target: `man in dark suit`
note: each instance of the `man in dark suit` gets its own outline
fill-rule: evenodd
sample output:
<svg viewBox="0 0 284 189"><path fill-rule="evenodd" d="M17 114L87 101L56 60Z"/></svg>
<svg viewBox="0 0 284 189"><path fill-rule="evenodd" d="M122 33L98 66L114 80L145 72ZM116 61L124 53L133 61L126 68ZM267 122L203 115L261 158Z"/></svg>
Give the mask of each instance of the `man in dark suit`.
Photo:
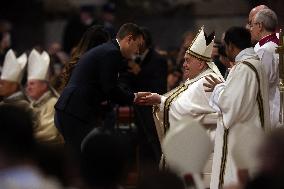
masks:
<svg viewBox="0 0 284 189"><path fill-rule="evenodd" d="M73 71L70 79L66 87L63 91L58 101L55 106L56 111L55 120L56 125L63 135L66 143L72 147L76 152L80 152L80 148L81 142L86 135L95 127L103 125L103 116L104 112L100 105L110 102L121 104L125 104L138 103L142 96L149 94L150 93L134 93L128 90L125 86L119 83L119 73L124 71L127 67L127 63L124 59L129 59L136 54L139 54L139 50L143 43L143 33L137 25L129 23L121 26L115 40L103 44L93 48L88 51L81 57Z"/></svg>

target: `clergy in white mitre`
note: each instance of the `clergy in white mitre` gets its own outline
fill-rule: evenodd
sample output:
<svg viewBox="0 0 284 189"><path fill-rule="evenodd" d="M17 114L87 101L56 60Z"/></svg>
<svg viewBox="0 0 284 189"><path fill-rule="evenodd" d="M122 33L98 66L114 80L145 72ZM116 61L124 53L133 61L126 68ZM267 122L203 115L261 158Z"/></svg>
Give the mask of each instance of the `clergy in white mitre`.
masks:
<svg viewBox="0 0 284 189"><path fill-rule="evenodd" d="M270 126L268 95L268 83L263 64L261 64L257 55L251 45L251 37L249 31L241 27L233 27L226 31L224 39L226 52L228 57L234 64L225 82L214 81L210 78L206 78L208 83L203 84L209 88L208 91L213 91L210 100L210 105L217 111L219 116L216 130L214 152L210 189L218 189L233 184L237 184L241 175L245 175L250 176L257 171L257 162L254 154L257 146L260 142L265 130L269 130Z"/></svg>
<svg viewBox="0 0 284 189"><path fill-rule="evenodd" d="M203 26L184 55L185 60L183 64L184 72L184 77L187 78L185 82L178 87L163 95L153 93L145 98L146 104L151 105L155 105L153 109L154 111L154 118L157 132L159 137L160 143L162 143L164 137L168 130L178 127L178 122L186 117L190 117L202 124L207 126L207 128L216 127L217 118L217 114L215 110L209 106L209 98L212 92L206 92L203 84L205 81L205 76L209 76L223 80L222 76L216 66L211 60L211 56L214 40L214 35L212 34L207 37L204 31ZM165 163L163 160L163 166Z"/></svg>
<svg viewBox="0 0 284 189"><path fill-rule="evenodd" d="M30 54L28 58L28 72L27 85L26 92L31 100L31 104L34 111L37 116L38 120L38 125L35 129L35 136L37 140L41 143L51 145L57 145L61 146L63 143L63 139L61 135L57 129L54 124L54 112L55 114L54 106L58 98L58 96L55 91L50 85L48 79L48 75L50 59L49 55L44 51L40 53L34 49L33 49Z"/></svg>
<svg viewBox="0 0 284 189"><path fill-rule="evenodd" d="M254 49L259 57L261 62L264 66L267 76L269 83L269 99L270 111L271 127L274 128L278 126L279 124L280 95L278 86L279 80L279 71L278 67L279 61L279 56L275 52L276 48L279 44L279 40L277 36L276 30L278 25L277 16L273 10L267 8L259 11L254 16L250 25L250 29L252 42L256 43Z"/></svg>
<svg viewBox="0 0 284 189"><path fill-rule="evenodd" d="M23 75L27 61L27 56L24 52L21 56L17 58L15 55L14 51L11 49L6 53L5 57L1 76L0 81L0 95L3 99L0 103L1 104L7 103L11 103L15 105L21 105L27 107L29 107L29 101L27 97L24 93L21 86L21 82L23 77Z"/></svg>

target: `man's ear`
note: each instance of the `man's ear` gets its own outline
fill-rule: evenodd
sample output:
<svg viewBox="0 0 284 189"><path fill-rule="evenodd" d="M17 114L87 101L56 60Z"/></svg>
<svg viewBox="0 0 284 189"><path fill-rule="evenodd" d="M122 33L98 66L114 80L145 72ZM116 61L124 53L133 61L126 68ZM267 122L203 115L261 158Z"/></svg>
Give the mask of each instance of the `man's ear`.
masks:
<svg viewBox="0 0 284 189"><path fill-rule="evenodd" d="M202 70L206 67L204 66L207 66L207 63L204 61L203 61L199 63L199 67L201 71Z"/></svg>
<svg viewBox="0 0 284 189"><path fill-rule="evenodd" d="M235 47L234 44L233 45L230 41L229 44L227 46L229 52L232 52L233 51Z"/></svg>
<svg viewBox="0 0 284 189"><path fill-rule="evenodd" d="M264 26L262 22L261 21L258 25L258 26L261 32L262 31L264 30Z"/></svg>

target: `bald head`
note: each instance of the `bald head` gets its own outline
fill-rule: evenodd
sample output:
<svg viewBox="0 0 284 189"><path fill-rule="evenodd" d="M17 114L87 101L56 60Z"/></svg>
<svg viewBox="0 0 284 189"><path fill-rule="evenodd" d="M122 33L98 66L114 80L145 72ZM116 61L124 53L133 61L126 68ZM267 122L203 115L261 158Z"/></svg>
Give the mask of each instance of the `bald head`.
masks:
<svg viewBox="0 0 284 189"><path fill-rule="evenodd" d="M249 17L254 17L256 14L257 13L261 10L265 9L269 9L270 8L265 5L260 5L255 7L250 11Z"/></svg>
<svg viewBox="0 0 284 189"><path fill-rule="evenodd" d="M249 26L251 23L253 19L253 17L261 10L268 9L270 8L265 5L261 5L257 6L252 9L251 10L249 14L247 27L245 28L250 29Z"/></svg>

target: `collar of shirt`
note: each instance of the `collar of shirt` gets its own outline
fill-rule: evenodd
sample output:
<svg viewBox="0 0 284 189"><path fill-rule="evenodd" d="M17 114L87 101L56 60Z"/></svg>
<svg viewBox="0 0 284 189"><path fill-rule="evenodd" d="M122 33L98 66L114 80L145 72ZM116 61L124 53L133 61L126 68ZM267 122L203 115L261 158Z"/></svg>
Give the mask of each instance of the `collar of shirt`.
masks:
<svg viewBox="0 0 284 189"><path fill-rule="evenodd" d="M243 49L235 58L235 62L238 62L243 61L247 59L256 57L257 56L253 48L251 47L249 48Z"/></svg>
<svg viewBox="0 0 284 189"><path fill-rule="evenodd" d="M144 60L146 56L149 52L149 49L144 50L146 51L141 55L142 62Z"/></svg>
<svg viewBox="0 0 284 189"><path fill-rule="evenodd" d="M120 48L120 44L118 39L116 37L116 40Z"/></svg>
<svg viewBox="0 0 284 189"><path fill-rule="evenodd" d="M276 33L272 33L272 34L266 36L262 38L259 42L260 47L269 42L273 42L277 44L278 46L279 44L279 39L277 37Z"/></svg>

